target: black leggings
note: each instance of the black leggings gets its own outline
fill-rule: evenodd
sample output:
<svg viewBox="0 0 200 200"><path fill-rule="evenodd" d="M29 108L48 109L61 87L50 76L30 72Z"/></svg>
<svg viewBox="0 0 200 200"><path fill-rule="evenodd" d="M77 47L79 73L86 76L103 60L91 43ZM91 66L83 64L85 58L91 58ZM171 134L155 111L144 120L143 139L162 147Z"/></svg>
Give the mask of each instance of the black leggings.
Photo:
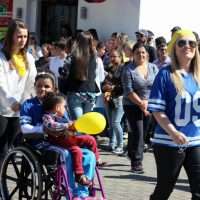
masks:
<svg viewBox="0 0 200 200"><path fill-rule="evenodd" d="M150 198L150 200L167 200L172 192L175 185L180 172L182 166L184 167L188 177L189 182L192 195L192 200L200 200L200 147L193 147L187 148L183 153L179 152L177 148L168 147L159 145L154 145L154 154L156 162L157 170L157 184L153 193Z"/></svg>
<svg viewBox="0 0 200 200"><path fill-rule="evenodd" d="M143 121L144 117L143 113L138 106L124 106L124 111L130 126L131 130L131 131L128 132L128 155L131 160L131 165L134 165L135 163L142 162L143 158L144 142L144 130Z"/></svg>
<svg viewBox="0 0 200 200"><path fill-rule="evenodd" d="M11 145L12 145L16 136L20 129L19 122L19 118L17 117L5 117L0 115L0 166L1 166L2 161Z"/></svg>

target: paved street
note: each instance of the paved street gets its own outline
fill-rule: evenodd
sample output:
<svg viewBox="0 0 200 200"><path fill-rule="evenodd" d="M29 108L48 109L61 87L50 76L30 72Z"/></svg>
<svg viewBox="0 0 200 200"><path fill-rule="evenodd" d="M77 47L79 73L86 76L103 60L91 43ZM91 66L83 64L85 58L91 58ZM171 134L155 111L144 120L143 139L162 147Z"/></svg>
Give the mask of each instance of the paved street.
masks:
<svg viewBox="0 0 200 200"><path fill-rule="evenodd" d="M145 173L140 175L134 174L130 171L130 163L128 157L122 157L115 155L108 151L100 150L102 160L107 162L106 166L100 169L100 173L101 173L107 197L107 200L148 200L150 195L154 188L156 183L156 176L155 165L152 153L144 153L144 167ZM182 170L179 180L174 191L171 196L169 200L189 200L191 196L189 190L186 176L184 171ZM14 198L13 200L19 200Z"/></svg>
<svg viewBox="0 0 200 200"><path fill-rule="evenodd" d="M145 173L141 175L137 175L130 172L130 164L128 158L116 156L109 152L101 151L102 159L108 162L108 165L102 169L101 168L101 173L103 177L104 183L105 188L108 200L148 200L150 195L153 190L156 183L156 170L153 155L152 153L144 153L144 167ZM169 200L189 200L191 197L189 190L187 179L184 171L182 170L181 174L177 183L176 187L171 196Z"/></svg>

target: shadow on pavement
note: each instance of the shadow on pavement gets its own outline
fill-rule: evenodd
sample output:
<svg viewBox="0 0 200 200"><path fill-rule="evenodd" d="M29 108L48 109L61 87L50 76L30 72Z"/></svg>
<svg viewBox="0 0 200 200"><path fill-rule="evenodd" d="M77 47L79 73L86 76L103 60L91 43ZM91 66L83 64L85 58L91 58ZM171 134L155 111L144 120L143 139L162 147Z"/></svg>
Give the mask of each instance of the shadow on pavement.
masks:
<svg viewBox="0 0 200 200"><path fill-rule="evenodd" d="M129 174L130 175L126 175L112 176L104 176L104 178L119 179L129 179L133 181L144 181L149 183L150 184L156 185L156 180L158 180L154 177L146 176L145 175ZM190 192L190 187L189 189L188 181L185 179L180 179L182 180L178 180L176 184L174 189L182 191ZM180 183L183 183L188 185L180 185Z"/></svg>

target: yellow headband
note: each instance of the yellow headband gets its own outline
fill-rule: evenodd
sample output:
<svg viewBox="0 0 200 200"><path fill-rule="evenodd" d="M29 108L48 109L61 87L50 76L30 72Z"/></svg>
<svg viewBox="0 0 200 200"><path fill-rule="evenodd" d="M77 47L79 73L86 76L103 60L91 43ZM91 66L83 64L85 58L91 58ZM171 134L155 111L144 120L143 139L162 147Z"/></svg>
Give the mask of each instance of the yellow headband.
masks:
<svg viewBox="0 0 200 200"><path fill-rule="evenodd" d="M171 40L168 45L167 50L169 54L169 56L172 52L172 50L177 40L183 37L188 37L188 36L193 38L194 40L195 41L196 41L196 37L195 36L191 30L187 30L181 29L183 30L179 30L174 33Z"/></svg>

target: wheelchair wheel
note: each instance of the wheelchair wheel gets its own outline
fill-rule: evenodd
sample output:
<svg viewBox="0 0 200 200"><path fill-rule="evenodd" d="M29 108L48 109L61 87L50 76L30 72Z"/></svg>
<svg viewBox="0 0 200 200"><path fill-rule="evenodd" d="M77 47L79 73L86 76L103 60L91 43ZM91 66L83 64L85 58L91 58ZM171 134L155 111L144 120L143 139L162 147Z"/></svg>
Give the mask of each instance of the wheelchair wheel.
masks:
<svg viewBox="0 0 200 200"><path fill-rule="evenodd" d="M28 148L24 147L16 147L7 154L2 165L0 176L1 191L2 193L3 199L8 200L25 200L23 199L30 200L39 200L41 199L42 187L42 180L40 167L36 156Z"/></svg>

